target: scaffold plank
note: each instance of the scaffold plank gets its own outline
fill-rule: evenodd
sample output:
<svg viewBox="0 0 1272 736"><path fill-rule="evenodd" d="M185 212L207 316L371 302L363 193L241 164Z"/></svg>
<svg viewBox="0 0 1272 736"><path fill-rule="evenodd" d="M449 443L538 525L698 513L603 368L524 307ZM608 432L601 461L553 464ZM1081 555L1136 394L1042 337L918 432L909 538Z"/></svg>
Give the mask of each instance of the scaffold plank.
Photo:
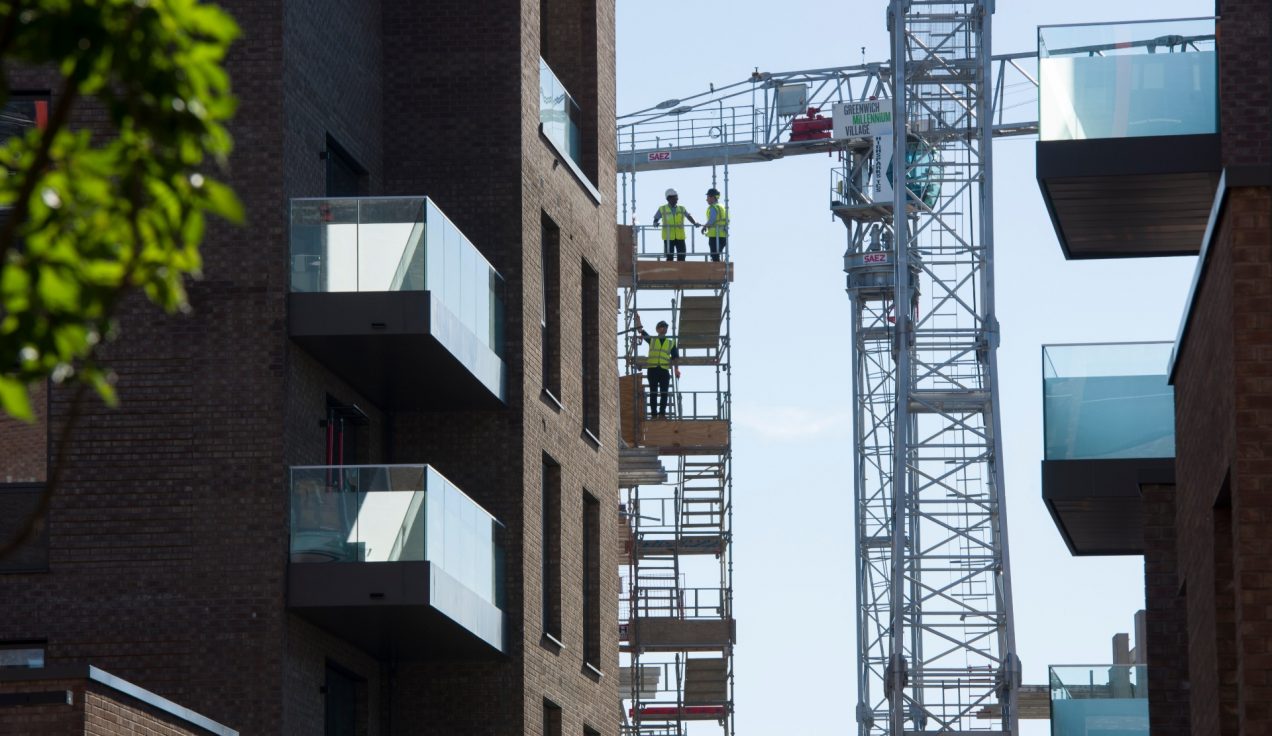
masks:
<svg viewBox="0 0 1272 736"><path fill-rule="evenodd" d="M640 617L635 620L630 632L632 644L646 651L717 651L736 643L736 627L733 619L681 619L666 617Z"/></svg>
<svg viewBox="0 0 1272 736"><path fill-rule="evenodd" d="M662 454L675 455L718 454L727 452L730 440L729 422L724 420L659 420L640 421L640 445L658 448Z"/></svg>
<svg viewBox="0 0 1272 736"><path fill-rule="evenodd" d="M734 280L734 263L727 261L672 261L645 259L636 261L635 268L636 281L632 284L630 262L625 275L621 267L619 273L620 286L648 289L657 289L708 288L717 287Z"/></svg>

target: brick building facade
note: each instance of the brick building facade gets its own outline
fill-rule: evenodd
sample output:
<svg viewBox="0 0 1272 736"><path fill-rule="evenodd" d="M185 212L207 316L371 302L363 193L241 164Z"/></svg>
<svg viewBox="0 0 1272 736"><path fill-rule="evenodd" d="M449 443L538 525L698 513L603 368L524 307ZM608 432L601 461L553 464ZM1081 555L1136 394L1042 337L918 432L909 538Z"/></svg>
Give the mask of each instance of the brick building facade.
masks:
<svg viewBox="0 0 1272 736"><path fill-rule="evenodd" d="M1112 513L1099 518L1124 538L1142 531L1142 542L1118 550L1145 556L1146 632L1149 722L1152 734L1263 734L1272 720L1272 660L1268 657L1272 617L1272 540L1266 529L1272 506L1272 312L1272 13L1263 0L1218 0L1212 40L1217 67L1214 88L1217 121L1213 130L1147 138L1039 144L1039 178L1047 198L1056 189L1043 170L1045 146L1081 155L1098 150L1111 159L1084 172L1132 192L1125 205L1139 222L1147 212L1155 227L1127 232L1148 255L1162 234L1196 233L1185 252L1199 254L1196 275L1169 366L1169 379L1174 391L1174 483L1146 482L1141 461L1134 525ZM1052 213L1058 232L1079 223ZM1143 155L1159 144L1174 161ZM1089 510L1108 500L1098 492L1088 492ZM1100 184L1091 178L1080 186L1088 194ZM1198 218L1189 213L1199 202L1207 205ZM1057 513L1058 524L1079 522ZM1144 181L1164 188L1147 192Z"/></svg>
<svg viewBox="0 0 1272 736"><path fill-rule="evenodd" d="M203 277L190 286L191 315L170 318L141 303L129 305L105 360L118 374L119 408L87 403L68 448L46 527L22 551L46 562L0 575L0 642L38 642L49 665L95 665L245 734L329 733L333 692L346 688L359 734L618 732L617 633L609 623L617 619L617 389L612 336L615 285L614 4L605 0L446 0L421 5L395 0L366 3L225 0L243 31L227 62L240 108L231 127L236 146L228 178L246 205L247 225L211 227L203 247ZM296 314L289 214L292 199L333 196L428 197L501 277L504 317L496 332L505 386L501 397L451 385L456 373L425 362L393 367L427 400L405 402L341 368L323 352L289 337ZM396 602L356 604L346 623L300 614L288 589L299 578L289 487L291 467L334 465L429 465L498 521L504 558L498 582L503 644L452 651L450 628L415 630L416 647L397 647L388 628L374 648L362 638L366 610ZM47 400L49 423L35 428L1 426L0 502L28 503L15 494L18 481L44 482L51 443L71 410L69 391L53 390ZM542 125L541 59L573 97L576 149L565 150ZM10 79L14 88L37 93L57 88L51 79L30 73ZM342 462L332 463L332 424L352 419ZM371 335L363 342L391 359L398 344ZM546 472L553 473L554 501L545 505ZM439 300L432 296L435 341ZM560 623L545 629L548 608Z"/></svg>

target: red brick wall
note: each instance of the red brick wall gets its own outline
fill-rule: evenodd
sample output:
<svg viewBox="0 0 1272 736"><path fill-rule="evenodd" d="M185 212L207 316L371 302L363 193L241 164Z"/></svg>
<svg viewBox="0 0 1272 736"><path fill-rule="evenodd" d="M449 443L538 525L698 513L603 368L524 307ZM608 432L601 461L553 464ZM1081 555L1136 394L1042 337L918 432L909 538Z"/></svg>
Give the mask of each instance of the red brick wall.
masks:
<svg viewBox="0 0 1272 736"><path fill-rule="evenodd" d="M1266 656L1272 624L1272 539L1266 532L1272 509L1272 467L1267 448L1272 447L1272 189L1255 187L1230 190L1223 219L1210 246L1206 270L1190 315L1188 337L1176 366L1176 396L1179 563L1187 594L1192 729L1200 733L1238 733L1272 716L1267 707L1272 695L1272 663Z"/></svg>

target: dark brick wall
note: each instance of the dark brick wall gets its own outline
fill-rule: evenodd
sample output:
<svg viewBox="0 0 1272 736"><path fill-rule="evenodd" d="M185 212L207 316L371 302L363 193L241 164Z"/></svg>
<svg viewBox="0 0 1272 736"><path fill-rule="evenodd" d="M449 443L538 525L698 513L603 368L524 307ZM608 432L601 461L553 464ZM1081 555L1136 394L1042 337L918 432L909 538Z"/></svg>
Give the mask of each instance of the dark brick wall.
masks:
<svg viewBox="0 0 1272 736"><path fill-rule="evenodd" d="M517 734L535 732L544 696L560 703L569 733L588 725L606 735L618 733L616 627L602 626L601 679L587 675L582 665L582 494L585 487L607 508L617 508L616 375L600 370L600 448L583 436L581 285L583 262L600 275L599 294L614 293L614 1L568 4L579 32L561 73L588 110L586 160L602 192L599 204L538 133L538 0L446 0L435 3L230 0L223 3L244 29L228 61L240 107L232 129L237 144L228 177L247 207L246 227L212 226L203 249L204 277L190 288L192 314L170 318L139 299L128 304L106 362L119 374L120 408L111 410L90 398L69 449L64 483L54 498L49 527L49 573L0 576L0 639L47 639L49 663L91 662L247 734L315 733L322 714L320 686L326 661L334 662L365 680L368 734L464 733ZM320 158L328 132L366 169L371 194L431 196L507 280L506 356L510 398L507 409L465 412L410 412L372 405L286 338L288 199L324 194L325 164ZM508 655L478 661L380 662L286 613L285 595L288 528L287 467L323 462L326 396L367 410L370 462L431 463L506 525ZM558 652L541 647L539 625L539 465L545 451L562 463L563 633L566 647ZM561 226L561 408L539 400L539 223L543 211ZM617 620L617 526L602 525L602 622ZM601 367L614 365L614 300L601 298L599 346ZM55 434L70 411L68 390L51 395L50 424ZM100 125L100 116L88 110L79 122ZM50 87L49 81L31 77L24 88ZM589 43L595 46L596 70L588 70Z"/></svg>
<svg viewBox="0 0 1272 736"><path fill-rule="evenodd" d="M1200 285L1189 320L1195 325L1206 325L1205 329L1191 328L1186 348L1177 359L1175 381L1178 563L1180 580L1185 589L1189 644L1187 649L1192 730L1197 733L1218 733L1218 663L1215 643L1213 509L1229 470L1235 441L1233 421L1232 302L1231 282L1232 268L1230 248L1218 247L1231 236L1231 223L1225 223L1210 254L1206 278Z"/></svg>
<svg viewBox="0 0 1272 736"><path fill-rule="evenodd" d="M91 662L187 706L253 734L282 732L280 691L284 612L285 515L281 442L285 266L270 243L280 243L286 228L277 204L281 199L281 15L278 3L235 0L225 3L245 30L227 62L241 103L233 131L238 146L228 178L248 206L246 228L213 225L204 248L204 279L191 287L192 315L169 317L136 298L120 314L121 338L106 350L105 360L119 375L120 408L108 409L90 397L67 453L63 482L53 498L49 523L50 565L45 575L0 575L0 638L47 639L49 663ZM70 411L70 390L54 390L49 408L54 437ZM76 117L80 125L101 126L101 117L89 108Z"/></svg>
<svg viewBox="0 0 1272 736"><path fill-rule="evenodd" d="M31 423L21 422L0 413L0 483L46 481L47 461L47 389L44 382L30 387L30 398L33 411L37 419Z"/></svg>
<svg viewBox="0 0 1272 736"><path fill-rule="evenodd" d="M1171 485L1141 485L1143 502L1146 618L1146 641L1135 644L1146 647L1149 685L1150 732L1164 736L1189 734L1188 665L1188 644L1185 602L1178 580L1178 560L1175 523L1175 487Z"/></svg>
<svg viewBox="0 0 1272 736"><path fill-rule="evenodd" d="M1195 733L1226 734L1263 732L1272 713L1272 660L1266 655L1272 642L1272 546L1266 524L1272 517L1272 340L1272 191L1266 187L1230 187L1225 208L1210 243L1205 269L1188 318L1187 338L1177 359L1175 378L1177 452L1176 526L1179 580L1186 597L1188 678L1182 687L1190 694L1190 729ZM1219 4L1220 110L1223 162L1231 174L1237 168L1272 164L1272 42L1268 4L1262 0L1222 0ZM1150 615L1170 617L1165 586L1154 586L1150 579Z"/></svg>
<svg viewBox="0 0 1272 736"><path fill-rule="evenodd" d="M67 679L12 682L0 683L0 693L30 693L71 690L76 691L75 705L52 704L46 705L14 707L0 707L0 734L39 734L47 736L81 736L84 732L84 722L82 690L84 685L83 680Z"/></svg>
<svg viewBox="0 0 1272 736"><path fill-rule="evenodd" d="M1225 166L1267 164L1272 163L1272 56L1272 10L1266 0L1219 0L1218 42L1220 97L1221 155Z"/></svg>
<svg viewBox="0 0 1272 736"><path fill-rule="evenodd" d="M71 692L72 703L0 706L0 733L49 736L133 736L140 733L149 736L207 736L210 732L170 713L158 709L96 681L80 678L0 681L0 694Z"/></svg>
<svg viewBox="0 0 1272 736"><path fill-rule="evenodd" d="M285 733L293 734L321 734L324 728L325 702L324 686L327 663L331 663L359 679L359 700L366 704L365 729L359 731L360 736L380 736L392 733L407 733L411 731L401 728L390 731L383 708L384 687L383 664L360 650L294 616L288 620L286 654L283 675Z"/></svg>

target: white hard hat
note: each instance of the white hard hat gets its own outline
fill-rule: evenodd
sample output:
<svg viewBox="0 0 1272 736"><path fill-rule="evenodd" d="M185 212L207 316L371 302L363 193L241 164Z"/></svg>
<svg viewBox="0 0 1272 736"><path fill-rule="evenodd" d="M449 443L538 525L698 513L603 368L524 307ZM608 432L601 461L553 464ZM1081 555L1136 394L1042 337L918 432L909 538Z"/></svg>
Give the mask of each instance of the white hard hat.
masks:
<svg viewBox="0 0 1272 736"><path fill-rule="evenodd" d="M676 190L670 188L665 191L665 197L669 197L678 196Z"/></svg>

